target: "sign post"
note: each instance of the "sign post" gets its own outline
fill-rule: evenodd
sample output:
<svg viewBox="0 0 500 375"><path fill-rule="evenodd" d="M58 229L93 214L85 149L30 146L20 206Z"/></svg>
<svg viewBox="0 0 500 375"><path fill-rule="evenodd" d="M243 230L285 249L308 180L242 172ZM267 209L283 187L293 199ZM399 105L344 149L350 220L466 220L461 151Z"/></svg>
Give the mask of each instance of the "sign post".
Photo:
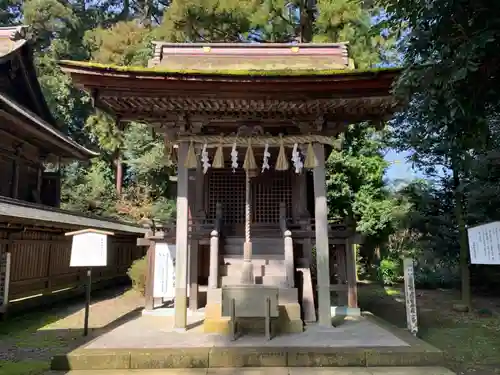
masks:
<svg viewBox="0 0 500 375"><path fill-rule="evenodd" d="M417 309L414 276L414 263L412 258L403 258L404 276L405 298L407 321L407 327L411 334L416 336L418 332L418 326Z"/></svg>
<svg viewBox="0 0 500 375"><path fill-rule="evenodd" d="M86 294L83 336L88 336L89 316L91 295L92 277L92 267L101 267L107 265L107 237L115 233L92 229L81 230L65 233L66 236L72 236L72 243L70 263L70 267L82 267L87 268L86 275L86 283L85 288Z"/></svg>

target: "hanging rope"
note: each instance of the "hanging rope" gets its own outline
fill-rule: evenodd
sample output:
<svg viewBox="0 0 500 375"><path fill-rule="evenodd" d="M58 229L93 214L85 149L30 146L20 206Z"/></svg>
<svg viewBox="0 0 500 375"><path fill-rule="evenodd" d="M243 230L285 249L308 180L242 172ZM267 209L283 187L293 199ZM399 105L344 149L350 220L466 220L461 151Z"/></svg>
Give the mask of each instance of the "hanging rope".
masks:
<svg viewBox="0 0 500 375"><path fill-rule="evenodd" d="M257 169L257 165L255 159L253 151L251 144L251 139L248 139L248 144L243 165L243 168L247 171L251 170L255 170Z"/></svg>
<svg viewBox="0 0 500 375"><path fill-rule="evenodd" d="M288 159L287 161L284 145L281 134L280 137L280 141L281 139L279 153L277 159L275 169L278 171L284 171L288 170L289 166Z"/></svg>
<svg viewBox="0 0 500 375"><path fill-rule="evenodd" d="M189 146L185 162L185 168L190 169L195 169L197 166L197 161L194 148L193 142L191 141L189 145Z"/></svg>
<svg viewBox="0 0 500 375"><path fill-rule="evenodd" d="M343 140L334 137L319 135L294 135L292 136L283 136L279 137L273 136L252 136L252 146L264 146L267 144L270 146L287 146L291 147L295 144L319 143L332 146L339 149ZM238 146L248 146L248 137L229 136L225 137L217 136L195 135L190 135L188 136L180 136L176 141L186 141L205 144L210 148L219 147L231 147L235 144Z"/></svg>
<svg viewBox="0 0 500 375"><path fill-rule="evenodd" d="M212 168L216 168L219 169L224 168L224 159L222 143L223 143L223 138L221 135L220 140L220 141L213 159Z"/></svg>
<svg viewBox="0 0 500 375"><path fill-rule="evenodd" d="M309 143L308 146L305 160L304 161L304 168L308 169L312 169L316 167L317 166L317 162L315 153L313 148L312 143Z"/></svg>

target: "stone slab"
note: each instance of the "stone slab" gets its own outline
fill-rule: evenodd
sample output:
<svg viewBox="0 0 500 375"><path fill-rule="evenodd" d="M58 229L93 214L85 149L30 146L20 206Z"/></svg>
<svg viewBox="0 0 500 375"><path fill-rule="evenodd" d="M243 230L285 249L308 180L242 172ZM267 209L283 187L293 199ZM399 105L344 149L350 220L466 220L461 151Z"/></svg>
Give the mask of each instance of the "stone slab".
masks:
<svg viewBox="0 0 500 375"><path fill-rule="evenodd" d="M444 361L442 352L412 335L404 330L396 328L373 317L345 318L344 322L337 327L307 326L304 332L278 335L269 341L262 335L243 335L233 342L227 335L203 333L203 320L188 317L189 329L184 332L175 332L172 328L172 317L159 317L141 316L93 340L84 347L65 355L54 357L52 364L54 370L100 369L158 368L181 367L292 367L369 367L430 366L441 365Z"/></svg>
<svg viewBox="0 0 500 375"><path fill-rule="evenodd" d="M209 366L211 367L283 367L287 365L287 355L286 351L276 348L212 348L209 355Z"/></svg>
<svg viewBox="0 0 500 375"><path fill-rule="evenodd" d="M277 367L259 368L245 368L240 367L236 368L174 369L127 370L93 370L90 375L192 375L455 375L452 371L442 367L380 367L374 368L366 367L318 368L298 368ZM89 371L83 370L75 370L68 372L62 372L50 371L44 375L89 375Z"/></svg>
<svg viewBox="0 0 500 375"><path fill-rule="evenodd" d="M171 348L167 349L161 349L141 351L130 351L130 369L136 369L183 368L207 368L209 365L209 348Z"/></svg>

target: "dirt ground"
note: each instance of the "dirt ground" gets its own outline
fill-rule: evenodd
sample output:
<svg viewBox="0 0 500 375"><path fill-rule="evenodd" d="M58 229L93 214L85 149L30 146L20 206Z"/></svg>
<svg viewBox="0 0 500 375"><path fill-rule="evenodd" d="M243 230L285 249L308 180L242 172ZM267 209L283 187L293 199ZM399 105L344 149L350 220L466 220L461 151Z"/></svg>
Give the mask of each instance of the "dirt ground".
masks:
<svg viewBox="0 0 500 375"><path fill-rule="evenodd" d="M124 321L138 315L144 303L143 298L133 291L123 288L94 293L89 318L89 333L88 337L83 337L84 307L84 301L71 301L65 306L59 305L51 309L31 313L16 317L0 323L0 375L36 375L44 373L49 367L51 357L57 354L64 354L84 344L99 335L119 325Z"/></svg>
<svg viewBox="0 0 500 375"><path fill-rule="evenodd" d="M453 306L460 298L458 291L450 290L417 290L417 297L419 328L419 337L445 352L448 366L459 374L473 375L487 375L500 374L500 298L473 297L473 312L467 313L461 313L453 310ZM392 288L373 285L362 285L359 290L359 296L361 309L370 311L393 324L403 328L406 327L406 316L403 290L399 288Z"/></svg>

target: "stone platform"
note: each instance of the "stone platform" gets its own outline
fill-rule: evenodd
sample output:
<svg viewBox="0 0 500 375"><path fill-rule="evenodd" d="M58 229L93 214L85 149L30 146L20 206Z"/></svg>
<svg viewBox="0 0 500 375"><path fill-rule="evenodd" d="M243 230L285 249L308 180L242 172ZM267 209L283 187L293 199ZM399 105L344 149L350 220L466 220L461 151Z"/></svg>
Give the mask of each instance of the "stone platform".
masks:
<svg viewBox="0 0 500 375"><path fill-rule="evenodd" d="M263 335L253 336L243 336L234 341L223 335L203 333L203 323L204 315L200 313L188 315L188 330L184 332L173 331L173 318L169 316L141 316L95 339L85 346L65 355L56 357L52 360L52 369L57 370L145 369L178 368L267 367L339 367L352 366L367 367L390 366L434 366L441 365L443 361L442 352L400 329L395 328L369 315L348 319L338 327L325 328L315 325L308 325L304 332L279 335L268 342Z"/></svg>
<svg viewBox="0 0 500 375"><path fill-rule="evenodd" d="M455 375L451 371L442 367L376 367L372 368L368 367L318 368L295 368L270 367L266 368L236 368L172 369L134 370L95 370L90 372L86 370L76 370L68 372L51 372L45 375L151 375Z"/></svg>

